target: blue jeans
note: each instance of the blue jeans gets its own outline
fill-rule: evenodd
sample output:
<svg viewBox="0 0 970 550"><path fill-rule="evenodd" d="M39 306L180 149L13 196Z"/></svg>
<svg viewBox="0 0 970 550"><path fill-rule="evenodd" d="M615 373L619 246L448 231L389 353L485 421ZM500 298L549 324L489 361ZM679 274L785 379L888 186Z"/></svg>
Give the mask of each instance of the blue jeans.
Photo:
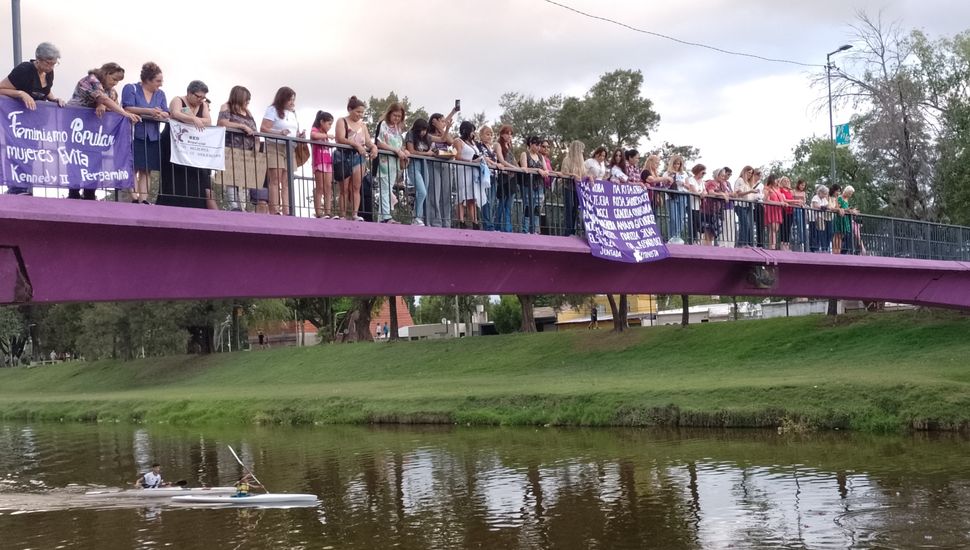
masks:
<svg viewBox="0 0 970 550"><path fill-rule="evenodd" d="M796 208L793 213L793 221L792 250L800 250L807 251L805 213L803 209Z"/></svg>
<svg viewBox="0 0 970 550"><path fill-rule="evenodd" d="M523 207L522 224L522 233L539 233L540 228L539 223L539 211L541 204L542 181L536 176L529 175L524 178L522 185L522 203Z"/></svg>
<svg viewBox="0 0 970 550"><path fill-rule="evenodd" d="M753 215L752 206L744 203L737 203L734 208L738 224L737 228L736 247L754 246L753 219Z"/></svg>
<svg viewBox="0 0 970 550"><path fill-rule="evenodd" d="M668 223L669 233L668 240L678 238L683 239L683 234L686 212L689 198L685 195L669 194L666 196L668 211Z"/></svg>
<svg viewBox="0 0 970 550"><path fill-rule="evenodd" d="M563 196L564 218L563 236L571 236L576 233L577 217L577 199L575 185L575 180L565 180L562 189Z"/></svg>
<svg viewBox="0 0 970 550"><path fill-rule="evenodd" d="M496 230L509 233L513 231L512 208L515 186L515 176L507 173L502 173L494 181L496 184L496 205L493 207L495 220L494 225Z"/></svg>
<svg viewBox="0 0 970 550"><path fill-rule="evenodd" d="M424 218L425 216L425 204L427 196L427 186L426 182L427 168L427 162L423 159L412 158L408 166L408 175L410 182L415 186L415 218L427 222Z"/></svg>

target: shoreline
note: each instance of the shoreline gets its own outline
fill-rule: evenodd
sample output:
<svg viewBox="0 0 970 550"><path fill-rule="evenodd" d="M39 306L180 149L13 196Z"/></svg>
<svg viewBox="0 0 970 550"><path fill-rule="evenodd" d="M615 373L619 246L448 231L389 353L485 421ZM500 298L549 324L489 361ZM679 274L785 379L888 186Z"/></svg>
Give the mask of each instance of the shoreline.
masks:
<svg viewBox="0 0 970 550"><path fill-rule="evenodd" d="M51 422L115 422L183 425L312 424L444 424L518 426L771 428L783 431L846 430L875 433L922 430L970 432L970 319L953 312L924 311L781 319L635 329L622 334L586 331L481 337L463 339L286 348L242 353L64 364L0 370L0 420Z"/></svg>

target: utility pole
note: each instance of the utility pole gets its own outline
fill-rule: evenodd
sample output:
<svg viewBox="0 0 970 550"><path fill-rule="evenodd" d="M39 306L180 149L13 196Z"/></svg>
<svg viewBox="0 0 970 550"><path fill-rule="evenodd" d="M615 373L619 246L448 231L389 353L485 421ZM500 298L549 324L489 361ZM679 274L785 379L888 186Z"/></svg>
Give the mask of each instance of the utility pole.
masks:
<svg viewBox="0 0 970 550"><path fill-rule="evenodd" d="M18 65L23 61L22 56L21 24L20 9L20 0L11 0L12 28L13 52L13 60L14 66Z"/></svg>
<svg viewBox="0 0 970 550"><path fill-rule="evenodd" d="M834 130L834 126L832 102L831 77L831 71L833 67L831 61L831 56L841 52L852 48L852 46L847 44L842 46L836 50L826 55L826 64L828 91L828 96L830 139L832 148L831 152L830 175L830 180L829 185L836 184L836 146Z"/></svg>

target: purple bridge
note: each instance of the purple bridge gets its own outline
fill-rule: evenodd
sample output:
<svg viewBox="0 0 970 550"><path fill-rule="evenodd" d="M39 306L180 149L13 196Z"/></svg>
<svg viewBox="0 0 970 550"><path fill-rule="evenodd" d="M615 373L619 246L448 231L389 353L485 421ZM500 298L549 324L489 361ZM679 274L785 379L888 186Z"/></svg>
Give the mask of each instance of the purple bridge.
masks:
<svg viewBox="0 0 970 550"><path fill-rule="evenodd" d="M648 264L625 264L593 258L583 239L298 218L102 202L0 196L0 303L194 299L419 294L657 293L661 294L799 296L890 301L970 309L970 263L678 245L670 245L671 258Z"/></svg>

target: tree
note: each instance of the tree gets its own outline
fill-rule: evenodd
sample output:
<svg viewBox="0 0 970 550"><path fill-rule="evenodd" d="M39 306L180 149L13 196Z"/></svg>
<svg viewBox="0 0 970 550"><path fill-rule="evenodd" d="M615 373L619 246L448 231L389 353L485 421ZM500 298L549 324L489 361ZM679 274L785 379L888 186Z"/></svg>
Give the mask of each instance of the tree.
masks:
<svg viewBox="0 0 970 550"><path fill-rule="evenodd" d="M390 104L397 102L402 104L405 110L406 116L405 124L409 127L415 119L422 118L426 120L430 117L423 107L412 108L410 100L407 96L400 98L394 91L390 91L386 97L380 98L372 96L367 100L364 118L371 132L375 131L378 123L382 118Z"/></svg>
<svg viewBox="0 0 970 550"><path fill-rule="evenodd" d="M461 122L465 121L469 121L475 126L476 130L484 126L488 125L487 116L485 112L480 112L476 113L473 113L467 118L460 114L457 117L456 124L460 125Z"/></svg>
<svg viewBox="0 0 970 550"><path fill-rule="evenodd" d="M113 358L127 360L142 356L157 356L186 353L190 337L190 327L196 327L196 343L211 342L212 326L200 326L199 313L209 307L202 302L127 302L123 303L98 303L81 311L81 324L83 328L77 338L78 352L89 359Z"/></svg>
<svg viewBox="0 0 970 550"><path fill-rule="evenodd" d="M441 323L443 319L449 319L456 320L455 301L455 296L426 296L420 298L415 319L421 324L434 324Z"/></svg>
<svg viewBox="0 0 970 550"><path fill-rule="evenodd" d="M537 332L534 316L535 300L535 295L523 295L519 294L517 297L521 307L521 315L520 332L533 333Z"/></svg>
<svg viewBox="0 0 970 550"><path fill-rule="evenodd" d="M37 352L41 357L46 357L51 350L61 353L67 352L74 356L80 355L78 340L83 331L82 316L85 310L91 308L94 304L82 303L71 303L67 304L55 304L41 308L40 315L37 321L36 338L34 345Z"/></svg>
<svg viewBox="0 0 970 550"><path fill-rule="evenodd" d="M561 108L555 121L558 134L566 141L577 139L585 143L588 151L602 145L612 148L636 148L641 140L649 137L649 133L659 124L660 117L653 109L652 101L642 96L643 74L638 70L616 70L603 74L600 78L581 99L571 97L561 101Z"/></svg>
<svg viewBox="0 0 970 550"><path fill-rule="evenodd" d="M397 306L397 296L389 296L387 297L389 308L390 323L389 334L389 340L399 340L399 334Z"/></svg>
<svg viewBox="0 0 970 550"><path fill-rule="evenodd" d="M521 307L516 296L502 295L499 302L494 308L492 316L497 332L504 334L511 333L517 331L522 324L521 317Z"/></svg>
<svg viewBox="0 0 970 550"><path fill-rule="evenodd" d="M944 38L933 42L920 31L915 31L909 35L917 61L916 73L923 86L927 108L937 115L938 132L936 140L938 161L933 187L936 206L941 217L952 223L970 224L970 163L966 162L970 147L970 31L966 31L950 39Z"/></svg>
<svg viewBox="0 0 970 550"><path fill-rule="evenodd" d="M24 317L16 307L0 307L0 353L2 353L2 358L0 358L0 365L4 365L8 360L12 366L18 362L23 352L23 346L21 342L26 340L23 337L26 331L26 325Z"/></svg>
<svg viewBox="0 0 970 550"><path fill-rule="evenodd" d="M607 298L610 306L614 325L613 332L624 332L628 327L627 315L628 313L628 296L624 294L619 295L619 300L617 301L612 294L607 294Z"/></svg>
<svg viewBox="0 0 970 550"><path fill-rule="evenodd" d="M533 135L550 140L556 149L560 149L563 140L556 126L557 114L562 106L562 96L554 95L547 98L537 98L515 92L507 92L502 95L499 101L499 105L503 110L500 120L502 124L508 124L512 126L516 134L524 145L524 140Z"/></svg>
<svg viewBox="0 0 970 550"><path fill-rule="evenodd" d="M348 323L348 341L354 342L359 341L373 341L374 337L370 329L370 323L374 314L379 310L380 306L383 302L384 297L356 297L352 299L352 307L348 314L349 318Z"/></svg>
<svg viewBox="0 0 970 550"><path fill-rule="evenodd" d="M858 46L847 57L848 63L856 67L856 71L832 69L833 100L837 102L846 102L867 111L852 119L862 158L873 170L873 182L881 196L885 197L887 214L918 219L935 219L937 214L929 193L937 159L932 138L934 108L927 103L924 83L914 65L915 43L904 36L897 24L886 25L878 18L874 19L861 12L853 28ZM827 76L821 73L816 80L822 81Z"/></svg>
<svg viewBox="0 0 970 550"><path fill-rule="evenodd" d="M851 185L857 190L852 202L863 212L876 214L884 211L888 203L889 197L881 193L872 183L872 172L868 165L849 147L838 147L836 151L837 180L842 186ZM834 145L829 138L814 137L802 139L793 150L794 161L791 167L783 171L790 173L793 183L799 179L803 179L808 183L806 191L810 197L814 192L814 185L819 184L830 185L831 152Z"/></svg>
<svg viewBox="0 0 970 550"><path fill-rule="evenodd" d="M684 168L688 170L690 169L692 161L700 157L700 149L689 145L675 145L669 142L665 141L660 148L655 148L647 152L647 155L658 155L662 162L665 162L675 155L680 155L684 160Z"/></svg>
<svg viewBox="0 0 970 550"><path fill-rule="evenodd" d="M300 318L310 322L316 329L321 338L321 341L332 342L336 336L340 320L336 318L351 309L352 301L348 298L320 297L316 298L295 298L284 301L265 300L260 302L258 306L263 314L266 315L265 320L280 320L293 318L293 311ZM282 312L274 304L275 301L285 306Z"/></svg>

